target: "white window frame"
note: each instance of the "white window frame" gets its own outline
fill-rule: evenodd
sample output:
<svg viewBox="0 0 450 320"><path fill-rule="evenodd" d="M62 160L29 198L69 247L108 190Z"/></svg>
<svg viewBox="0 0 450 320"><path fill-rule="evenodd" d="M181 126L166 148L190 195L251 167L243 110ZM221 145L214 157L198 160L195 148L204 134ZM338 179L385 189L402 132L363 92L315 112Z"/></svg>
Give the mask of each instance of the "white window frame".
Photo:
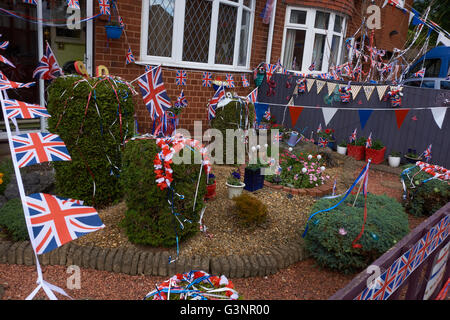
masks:
<svg viewBox="0 0 450 320"><path fill-rule="evenodd" d="M252 43L252 39L255 16L255 0L250 0L251 7L248 9L244 4L244 0L239 0L237 2L226 0L207 0L212 2L212 7L208 59L208 63L191 62L182 60L183 52L184 24L185 8L186 0L175 0L174 21L172 43L172 57L151 56L147 54L148 50L148 42L149 0L142 0L140 51L139 61L135 63L146 65L162 65L195 69L242 72L244 71L250 71L250 62ZM232 6L239 8L238 9L235 34L235 40L233 60L233 65L219 64L215 63L217 30L219 10L219 6L221 3ZM240 34L243 10L250 12L250 21L249 34L247 48L247 58L245 66L238 66L240 38Z"/></svg>
<svg viewBox="0 0 450 320"><path fill-rule="evenodd" d="M301 70L296 72L316 74L328 72L329 64L331 56L330 52L332 41L334 35L340 36L341 40L340 39L337 61L338 65L342 63L343 54L342 53L342 49L347 29L348 18L346 15L332 11L320 8L313 8L294 6L287 6L286 10L284 27L283 32L282 50L280 60L282 64L287 70L291 70L291 66L287 65L284 60L287 33L288 29L295 30L305 30L305 44L311 44L311 46L305 46L303 56ZM324 51L324 56L321 70L309 71L308 69L312 63L315 34L319 34L326 35L326 41ZM330 13L328 28L327 30L316 28L315 27L316 12ZM292 10L306 11L306 19L305 24L298 24L290 23L290 18ZM335 32L334 30L335 16L339 16L343 19L341 33Z"/></svg>

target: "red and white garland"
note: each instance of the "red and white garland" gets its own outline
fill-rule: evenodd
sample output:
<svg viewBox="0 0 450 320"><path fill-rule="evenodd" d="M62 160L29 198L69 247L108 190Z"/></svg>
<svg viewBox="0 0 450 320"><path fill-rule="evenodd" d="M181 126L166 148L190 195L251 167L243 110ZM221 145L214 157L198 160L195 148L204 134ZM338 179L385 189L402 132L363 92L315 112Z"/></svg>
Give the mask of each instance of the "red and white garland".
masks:
<svg viewBox="0 0 450 320"><path fill-rule="evenodd" d="M436 165L429 164L424 162L419 161L415 163L420 169L421 170L433 176L442 180L450 180L450 170L447 169L440 166Z"/></svg>

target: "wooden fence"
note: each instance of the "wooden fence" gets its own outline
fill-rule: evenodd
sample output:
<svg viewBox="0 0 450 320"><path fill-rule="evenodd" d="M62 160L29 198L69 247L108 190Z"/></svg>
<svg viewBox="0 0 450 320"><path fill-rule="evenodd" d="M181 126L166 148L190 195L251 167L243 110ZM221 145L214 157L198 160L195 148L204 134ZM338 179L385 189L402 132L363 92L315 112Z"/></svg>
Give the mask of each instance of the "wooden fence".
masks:
<svg viewBox="0 0 450 320"><path fill-rule="evenodd" d="M340 290L329 299L332 300L385 300L390 299L403 300L410 300L435 299L450 276L450 261L449 256L450 238L449 234L450 226L450 201L405 237L364 271L356 276L348 285ZM374 276L374 270L378 269L380 273Z"/></svg>

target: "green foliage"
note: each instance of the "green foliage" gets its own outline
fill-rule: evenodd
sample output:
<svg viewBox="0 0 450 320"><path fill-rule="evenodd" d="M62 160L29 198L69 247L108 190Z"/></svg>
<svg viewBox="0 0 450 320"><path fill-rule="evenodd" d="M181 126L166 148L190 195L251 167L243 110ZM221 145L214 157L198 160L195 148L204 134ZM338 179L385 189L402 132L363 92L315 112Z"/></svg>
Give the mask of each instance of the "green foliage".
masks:
<svg viewBox="0 0 450 320"><path fill-rule="evenodd" d="M372 144L371 149L378 150L382 150L384 147L384 145L381 140L377 139L376 138Z"/></svg>
<svg viewBox="0 0 450 320"><path fill-rule="evenodd" d="M198 221L200 212L203 207L203 199L206 192L206 174L202 174L194 211L193 209L196 187L200 168L200 164L170 164L173 171L173 181L171 186L176 193L183 195L185 199L181 199L168 189L160 190L156 183L153 162L156 155L160 150L154 140L135 140L127 143L123 155L123 164L121 176L121 184L123 188L128 209L121 224L124 228L129 239L132 243L145 245L170 247L176 245L176 231L181 241L197 233L199 229ZM182 221L185 217L193 223L183 222L184 228L182 231L180 225L172 213L168 200L174 203L174 211L181 215L177 217ZM195 159L192 151L186 148L180 151L180 156L185 152L191 152L191 159Z"/></svg>
<svg viewBox="0 0 450 320"><path fill-rule="evenodd" d="M2 176L3 183L0 184L0 195L3 195L14 173L14 169L13 165L12 160L8 158L9 159L5 159L0 162L0 173L3 173L3 178Z"/></svg>
<svg viewBox="0 0 450 320"><path fill-rule="evenodd" d="M347 147L347 143L348 145L347 141L343 140L338 144L338 146L343 147Z"/></svg>
<svg viewBox="0 0 450 320"><path fill-rule="evenodd" d="M407 212L415 216L430 216L450 201L450 186L447 182L437 179L433 179L423 183L426 180L432 177L431 175L422 171L418 174L419 168L416 167L410 170L409 177L414 176L413 182L414 188L410 182L405 179L405 186L406 184L408 194L407 199L404 203L405 208Z"/></svg>
<svg viewBox="0 0 450 320"><path fill-rule="evenodd" d="M367 219L363 235L358 242L363 248L352 248L352 242L359 234L363 225L364 209L364 197L360 195L357 200L355 207L351 207L356 196L350 195L342 204L328 212L323 212L316 215L309 221L309 228L305 238L306 248L319 265L345 273L352 273L360 271L366 267L393 246L409 232L408 219L401 204L394 199L384 195L380 196L369 194L367 200ZM339 202L341 198L321 199L311 208L311 214L315 212L329 208ZM340 229L345 234L340 234Z"/></svg>
<svg viewBox="0 0 450 320"><path fill-rule="evenodd" d="M131 92L127 85L121 83L113 84L112 79L100 82L100 78L93 78L79 82L75 87L75 83L83 78L76 76L60 78L54 80L48 90L48 111L52 116L48 122L50 132L58 134L65 143L73 161L53 162L56 173L56 190L59 196L84 200L87 204L101 207L112 203L122 198L123 194L118 182L121 166L121 145L124 140L130 138L134 133L134 105ZM88 98L92 91L90 102L85 115ZM115 91L117 92L120 103L120 113L116 96ZM94 180L96 189L94 200L93 196ZM91 89L95 86L95 90Z"/></svg>
<svg viewBox="0 0 450 320"><path fill-rule="evenodd" d="M244 193L239 196L235 197L232 199L235 203L235 209L238 216L241 224L246 227L257 226L263 223L267 220L267 209L266 205L256 198L246 193Z"/></svg>
<svg viewBox="0 0 450 320"><path fill-rule="evenodd" d="M25 220L21 199L20 198L16 198L8 201L4 206L0 208L0 226L6 229L6 230L11 237L13 241L22 241L29 240L29 237Z"/></svg>
<svg viewBox="0 0 450 320"><path fill-rule="evenodd" d="M390 152L390 156L393 157L401 157L401 153L397 151L394 150Z"/></svg>
<svg viewBox="0 0 450 320"><path fill-rule="evenodd" d="M357 140L352 142L351 145L360 146L365 146L367 139L364 137L359 137Z"/></svg>

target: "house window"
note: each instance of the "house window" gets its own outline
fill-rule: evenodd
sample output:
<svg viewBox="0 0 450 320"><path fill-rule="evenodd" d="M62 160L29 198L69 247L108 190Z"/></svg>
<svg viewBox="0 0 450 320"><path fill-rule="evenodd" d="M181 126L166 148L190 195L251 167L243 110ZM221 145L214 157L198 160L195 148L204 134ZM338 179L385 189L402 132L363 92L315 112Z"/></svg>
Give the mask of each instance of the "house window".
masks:
<svg viewBox="0 0 450 320"><path fill-rule="evenodd" d="M251 38L254 16L254 6L255 0L143 0L141 28L141 62L148 64L161 64L201 69L236 70L249 70L249 65L251 44Z"/></svg>
<svg viewBox="0 0 450 320"><path fill-rule="evenodd" d="M287 69L297 71L307 72L309 67L314 63L316 72L327 72L330 67L338 65L342 63L343 56L342 51L346 28L346 18L338 13L319 9L292 7L287 6L283 39L282 56L281 62Z"/></svg>

